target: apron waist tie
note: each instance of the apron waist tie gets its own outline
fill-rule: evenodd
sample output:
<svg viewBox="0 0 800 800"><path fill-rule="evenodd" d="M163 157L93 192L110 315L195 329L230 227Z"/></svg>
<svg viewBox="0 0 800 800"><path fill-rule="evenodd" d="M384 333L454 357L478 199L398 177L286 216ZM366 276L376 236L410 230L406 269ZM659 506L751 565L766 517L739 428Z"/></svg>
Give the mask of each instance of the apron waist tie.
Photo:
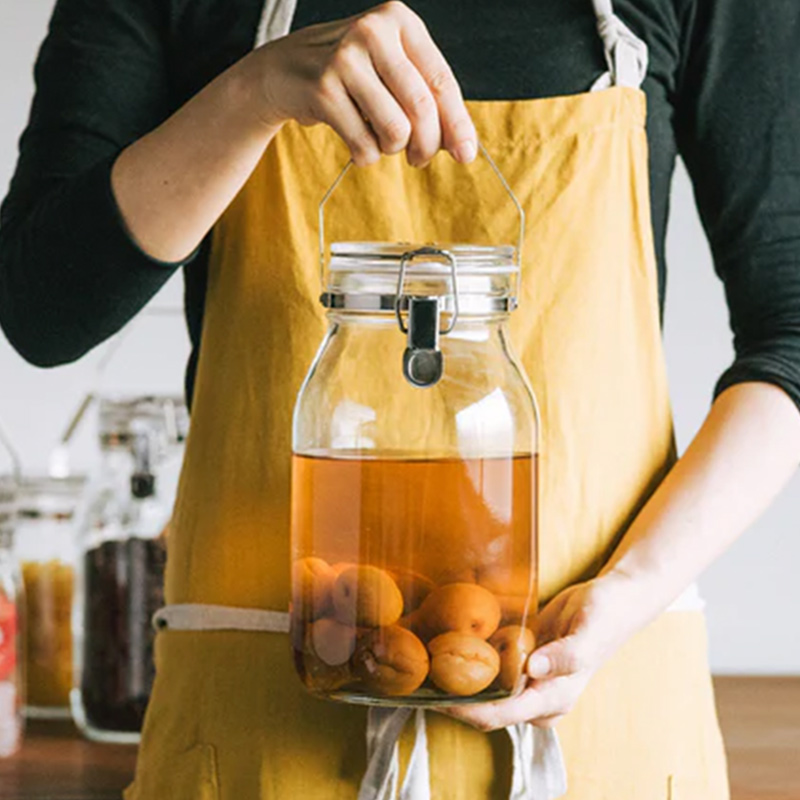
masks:
<svg viewBox="0 0 800 800"><path fill-rule="evenodd" d="M288 633L290 629L290 617L288 612L207 604L173 604L161 608L153 615L153 625L157 631L169 629L186 631L235 630Z"/></svg>
<svg viewBox="0 0 800 800"><path fill-rule="evenodd" d="M430 776L425 715L423 707L385 707L369 706L366 735L367 767L359 791L358 800L431 800ZM537 728L527 722L505 728L511 739L513 751L513 780L509 800L554 800L566 792L566 773L556 730ZM288 633L290 616L287 612L202 604L176 604L163 607L152 617L155 630L196 631L229 630ZM399 772L399 739L406 722L415 713L415 740L403 783L398 794Z"/></svg>
<svg viewBox="0 0 800 800"><path fill-rule="evenodd" d="M425 712L422 707L387 707L369 706L366 735L367 767L357 800L431 800L431 795ZM542 728L523 722L505 728L512 742L513 758L512 785L509 800L554 800L567 792L566 770L558 736L554 728ZM178 630L201 631L220 630L253 631L287 633L290 628L288 612L201 604L174 604L162 608L152 617L155 630ZM415 740L403 783L398 792L399 774L399 738L406 723L413 713L415 717ZM667 611L702 610L704 603L697 590L696 584L692 584L670 606Z"/></svg>
<svg viewBox="0 0 800 800"><path fill-rule="evenodd" d="M431 800L430 773L424 708L369 706L366 733L367 767L359 791L358 800ZM539 728L528 723L520 723L506 728L512 743L513 757L513 778L509 800L554 800L566 792L566 771L558 738L554 729ZM176 604L163 607L152 617L155 630L196 631L227 630L288 633L290 616L287 612L202 604ZM399 762L399 738L406 723L413 713L415 717L415 740L402 786L398 789L400 769Z"/></svg>

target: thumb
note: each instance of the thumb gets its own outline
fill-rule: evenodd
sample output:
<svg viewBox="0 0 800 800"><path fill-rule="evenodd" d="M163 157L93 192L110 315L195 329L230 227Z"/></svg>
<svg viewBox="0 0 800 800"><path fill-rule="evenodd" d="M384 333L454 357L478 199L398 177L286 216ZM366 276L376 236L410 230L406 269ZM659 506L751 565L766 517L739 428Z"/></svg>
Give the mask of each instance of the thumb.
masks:
<svg viewBox="0 0 800 800"><path fill-rule="evenodd" d="M528 658L526 670L530 678L547 678L573 674L579 672L587 665L582 638L576 634L571 634L548 643L533 651Z"/></svg>

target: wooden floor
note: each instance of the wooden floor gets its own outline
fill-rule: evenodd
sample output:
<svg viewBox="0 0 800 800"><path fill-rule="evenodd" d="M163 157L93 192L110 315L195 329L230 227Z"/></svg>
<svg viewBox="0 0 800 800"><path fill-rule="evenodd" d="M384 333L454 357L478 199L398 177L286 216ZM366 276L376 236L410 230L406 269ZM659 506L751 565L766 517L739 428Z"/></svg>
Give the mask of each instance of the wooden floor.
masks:
<svg viewBox="0 0 800 800"><path fill-rule="evenodd" d="M715 681L719 718L727 746L732 795L732 800L800 800L800 678L761 678L717 677Z"/></svg>
<svg viewBox="0 0 800 800"><path fill-rule="evenodd" d="M732 800L800 800L800 678L726 678L715 678L720 719L728 748L732 791ZM134 768L135 748L97 745L79 739L69 723L32 723L22 752L14 758L0 761L0 800L120 800L122 788L129 783ZM147 800L169 800L169 798L153 798Z"/></svg>

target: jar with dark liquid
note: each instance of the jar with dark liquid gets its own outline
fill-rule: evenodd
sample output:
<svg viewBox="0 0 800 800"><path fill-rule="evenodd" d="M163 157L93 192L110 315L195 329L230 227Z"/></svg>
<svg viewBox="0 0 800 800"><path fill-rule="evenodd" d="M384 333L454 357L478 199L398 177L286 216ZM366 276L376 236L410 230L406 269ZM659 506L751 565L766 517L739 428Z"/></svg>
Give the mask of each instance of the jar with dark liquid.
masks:
<svg viewBox="0 0 800 800"><path fill-rule="evenodd" d="M160 478L163 462L179 447L185 435L185 406L176 398L147 397L101 401L100 416L102 462L89 487L81 526L75 613L75 681L71 696L72 713L80 729L90 739L120 743L137 743L154 678L152 615L164 604L163 584L166 555L166 529L171 515L173 495L165 489Z"/></svg>
<svg viewBox="0 0 800 800"><path fill-rule="evenodd" d="M515 306L518 271L514 247L460 245L424 246L362 242L333 244L325 301L330 327L297 399L293 428L291 641L297 670L306 687L318 696L355 703L416 705L481 702L510 696L522 690L524 662L534 646L537 593L537 463L538 417L534 395L509 342L508 319Z"/></svg>

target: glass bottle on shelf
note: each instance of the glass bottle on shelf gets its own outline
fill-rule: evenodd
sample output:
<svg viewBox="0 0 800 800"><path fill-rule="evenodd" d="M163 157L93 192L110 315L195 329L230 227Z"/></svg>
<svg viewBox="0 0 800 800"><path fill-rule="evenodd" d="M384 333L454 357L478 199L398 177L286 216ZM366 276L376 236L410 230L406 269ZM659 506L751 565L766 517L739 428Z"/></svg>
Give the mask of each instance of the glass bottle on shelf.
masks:
<svg viewBox="0 0 800 800"><path fill-rule="evenodd" d="M102 457L99 471L87 489L85 507L79 531L79 569L74 616L76 666L72 694L72 712L80 729L89 738L102 742L137 743L154 676L152 615L163 605L163 582L166 552L166 529L171 515L174 491L160 475L181 453L186 431L186 411L182 399L159 397L126 399L102 399L100 405L100 440Z"/></svg>
<svg viewBox="0 0 800 800"><path fill-rule="evenodd" d="M24 726L23 708L24 698L24 673L21 636L24 618L22 581L13 548L13 540L18 482L15 475L4 473L0 464L0 757L7 757L16 753L21 745ZM0 453L3 449L4 441L0 432Z"/></svg>
<svg viewBox="0 0 800 800"><path fill-rule="evenodd" d="M26 620L24 642L24 654L26 681L26 716L40 718L70 718L69 698L73 669L71 614L74 585L75 555L75 516L84 485L83 477L54 478L45 476L24 478L20 485L15 538L15 550L22 572L26 602Z"/></svg>

